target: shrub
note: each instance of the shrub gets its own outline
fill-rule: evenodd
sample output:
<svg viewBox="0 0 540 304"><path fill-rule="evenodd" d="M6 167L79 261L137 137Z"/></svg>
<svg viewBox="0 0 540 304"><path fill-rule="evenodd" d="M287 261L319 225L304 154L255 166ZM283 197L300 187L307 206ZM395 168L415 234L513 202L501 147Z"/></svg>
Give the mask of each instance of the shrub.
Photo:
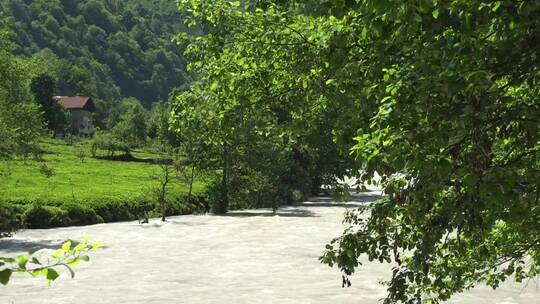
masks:
<svg viewBox="0 0 540 304"><path fill-rule="evenodd" d="M70 221L69 225L87 225L99 223L103 223L103 218L98 216L95 211L91 208L81 203L66 203L60 207L67 212Z"/></svg>
<svg viewBox="0 0 540 304"><path fill-rule="evenodd" d="M293 203L295 203L302 202L304 199L304 194L299 190L293 190L291 193L291 199Z"/></svg>
<svg viewBox="0 0 540 304"><path fill-rule="evenodd" d="M211 212L217 214L225 214L228 209L228 203L226 199L224 199L225 195L224 194L225 192L222 184L219 180L215 180L210 183L206 189L205 194L206 199L207 197L209 207Z"/></svg>
<svg viewBox="0 0 540 304"><path fill-rule="evenodd" d="M88 225L107 222L113 222L139 220L153 214L156 206L155 202L143 197L137 198L118 197L88 201L75 201L69 202L55 201L27 200L5 201L0 202L0 236L8 236L19 228L49 228L73 225ZM167 215L169 216L208 212L210 208L206 196L200 195L193 195L188 203L187 195L180 195L171 200L167 210Z"/></svg>
<svg viewBox="0 0 540 304"><path fill-rule="evenodd" d="M110 132L102 131L97 131L91 143L91 153L93 157L97 157L96 156L98 149L107 151L109 157L113 157L117 151L119 151L126 155L130 153L130 146L120 138L119 138Z"/></svg>
<svg viewBox="0 0 540 304"><path fill-rule="evenodd" d="M18 229L22 228L23 224L22 213L25 211L23 206L14 205L7 203L0 203L0 238L2 237L9 236Z"/></svg>
<svg viewBox="0 0 540 304"><path fill-rule="evenodd" d="M24 212L23 216L25 225L29 228L46 228L66 226L70 224L70 220L68 214L68 212L58 207L50 206L45 206L38 204L33 204Z"/></svg>
<svg viewBox="0 0 540 304"><path fill-rule="evenodd" d="M191 195L191 200L188 200L188 195L181 195L172 200L169 204L167 212L167 216L181 215L197 213L206 213L210 211L210 207L207 200L205 196L201 195L195 196Z"/></svg>
<svg viewBox="0 0 540 304"><path fill-rule="evenodd" d="M349 187L348 185L344 183L340 183L335 186L334 192L334 196L337 201L342 202L346 202L350 200L350 194Z"/></svg>
<svg viewBox="0 0 540 304"><path fill-rule="evenodd" d="M244 165L237 165L233 167L235 173L231 178L228 191L229 201L231 209L258 208L269 207L276 208L280 205L284 204L286 200L282 196L288 192L283 188L284 193L280 193L279 188L285 186L275 177Z"/></svg>
<svg viewBox="0 0 540 304"><path fill-rule="evenodd" d="M121 199L111 199L109 200L101 201L97 201L88 203L96 213L99 216L106 222L128 221L138 219L136 209L133 202L125 201Z"/></svg>

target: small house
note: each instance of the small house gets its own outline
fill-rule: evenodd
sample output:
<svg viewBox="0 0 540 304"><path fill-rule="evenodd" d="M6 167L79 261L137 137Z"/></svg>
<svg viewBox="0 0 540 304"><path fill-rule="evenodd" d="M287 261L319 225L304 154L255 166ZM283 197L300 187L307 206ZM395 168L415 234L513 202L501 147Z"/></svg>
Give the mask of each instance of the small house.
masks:
<svg viewBox="0 0 540 304"><path fill-rule="evenodd" d="M71 121L71 134L90 136L93 130L92 119L92 113L95 112L95 106L91 98L86 96L54 96L55 100L60 104L70 113Z"/></svg>

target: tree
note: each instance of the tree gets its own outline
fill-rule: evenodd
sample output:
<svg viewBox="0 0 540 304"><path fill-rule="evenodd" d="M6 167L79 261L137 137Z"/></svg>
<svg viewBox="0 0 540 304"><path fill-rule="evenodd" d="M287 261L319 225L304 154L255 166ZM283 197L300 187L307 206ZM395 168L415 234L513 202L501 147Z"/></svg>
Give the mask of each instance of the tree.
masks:
<svg viewBox="0 0 540 304"><path fill-rule="evenodd" d="M38 108L33 104L26 102L28 97L28 82L25 80L30 77L28 60L14 56L12 53L13 46L10 40L10 34L6 31L0 30L0 139L0 159L8 159L17 156L21 156L26 157L31 155L35 155L38 151L37 142L38 138L43 134L43 122Z"/></svg>
<svg viewBox="0 0 540 304"><path fill-rule="evenodd" d="M219 197L216 201L224 206L245 207L269 206L290 201L293 190L302 190L306 196L323 183L345 173L345 169L355 168L346 146L339 144L343 137L330 123L345 112L345 103L338 103L331 99L317 97L309 92L310 65L316 55L306 53L306 46L297 42L277 43L277 48L262 48L261 45L271 45L273 41L256 41L266 37L258 27L270 26L260 10L254 16L241 14L235 2L222 1L207 7L198 2L184 3L187 14L195 16L189 21L208 31L208 35L192 39L185 55L191 60L190 66L198 77L188 90L177 97L174 118L180 137L192 131L181 124L188 117L202 126L199 136L209 145L209 159L219 160L220 183L214 182ZM196 11L203 8L218 12L215 18L206 18L205 12ZM260 199L264 193L275 193L275 200ZM301 161L307 170L294 170ZM324 83L325 79L317 79L315 84ZM259 180L264 186L249 182ZM343 142L353 143L352 136ZM250 195L244 196L241 191L248 191ZM347 127L352 129L356 124L350 123ZM245 174L252 174L253 178L246 178Z"/></svg>
<svg viewBox="0 0 540 304"><path fill-rule="evenodd" d="M146 142L146 134L147 130L146 115L145 109L138 103L133 103L126 112L120 117L120 121L113 127L112 131L118 139L128 143L133 147L135 146L139 146Z"/></svg>
<svg viewBox="0 0 540 304"><path fill-rule="evenodd" d="M191 37L186 49L190 64L200 77L196 85L200 104L209 99L216 104L208 114L214 114L223 121L240 119L234 112L248 109L243 103L246 99L261 109L269 107L280 123L272 124L316 158L321 151L337 151L339 156L351 149L363 171L362 181L370 180L376 172L380 173L386 197L373 204L366 212L350 211L345 218L350 227L328 247L320 261L343 270L343 285L351 284L349 277L360 264L360 256L395 264L388 285L387 303L440 302L481 282L496 288L503 279L513 276L518 282L540 274L539 185L540 170L538 80L540 65L538 30L540 3L528 1L377 1L222 1L182 0L179 7L188 17L187 23L202 30L200 37ZM348 157L331 157L339 171L315 167L310 175L317 176L359 173Z"/></svg>
<svg viewBox="0 0 540 304"><path fill-rule="evenodd" d="M31 90L34 95L34 99L41 107L44 113L44 119L46 122L48 128L56 133L61 133L65 131L68 123L68 114L54 98L55 82L51 76L47 74L40 74L32 79L31 86Z"/></svg>
<svg viewBox="0 0 540 304"><path fill-rule="evenodd" d="M0 101L0 137L3 139L0 142L0 160L21 156L22 157L38 156L40 150L38 146L38 140L44 133L45 126L38 107L34 104L28 104L8 105Z"/></svg>
<svg viewBox="0 0 540 304"><path fill-rule="evenodd" d="M178 147L180 143L178 134L171 129L169 119L171 108L170 102L157 102L152 105L149 115L150 116L147 129L148 137L156 140L166 151L167 147Z"/></svg>
<svg viewBox="0 0 540 304"><path fill-rule="evenodd" d="M207 172L208 168L211 167L211 163L208 159L208 146L198 138L199 134L192 129L189 133L185 132L178 145L174 154L174 164L177 175L185 181L188 187L188 194L187 201L188 203L192 201L193 186L195 180Z"/></svg>
<svg viewBox="0 0 540 304"><path fill-rule="evenodd" d="M161 219L164 223L166 221L167 209L167 198L168 188L170 185L170 183L174 181L175 177L173 174L174 172L174 168L171 163L165 161L159 164L160 172L152 177L158 181L158 185L155 189L156 194L161 213Z"/></svg>
<svg viewBox="0 0 540 304"><path fill-rule="evenodd" d="M537 83L539 62L536 58L538 44L535 31L540 7L536 4L522 2L485 4L479 1L454 1L450 3L418 7L412 21L400 26L398 21L407 18L397 5L371 9L370 19L363 20L369 35L360 45L370 60L365 67L366 83L379 86L365 95L378 103L370 125L364 129L356 139L355 153L362 159L369 179L377 171L383 176L385 191L388 197L375 204L368 219L363 219L360 213L349 214L346 219L354 228L335 240L323 258L327 264L340 266L346 278L356 269L358 255L364 254L374 259L393 260L397 263L390 281L388 302L415 302L421 299L446 300L453 294L483 282L495 288L509 276L520 282L539 273L539 231L535 223L538 209L538 144L538 103L530 102L538 96ZM416 7L409 2L405 8L411 10Z"/></svg>
<svg viewBox="0 0 540 304"><path fill-rule="evenodd" d="M29 95L27 84L28 82L29 70L29 66L28 62L18 57L13 55L14 46L12 42L12 32L11 32L0 27L0 96L0 100L6 104L10 104L19 103L23 101L28 101Z"/></svg>

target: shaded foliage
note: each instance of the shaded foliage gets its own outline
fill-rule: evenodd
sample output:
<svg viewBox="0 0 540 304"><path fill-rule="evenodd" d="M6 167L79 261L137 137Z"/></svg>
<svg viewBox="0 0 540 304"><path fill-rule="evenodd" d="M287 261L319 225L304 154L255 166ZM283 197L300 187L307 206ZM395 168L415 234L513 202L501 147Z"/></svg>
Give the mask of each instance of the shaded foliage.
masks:
<svg viewBox="0 0 540 304"><path fill-rule="evenodd" d="M40 74L33 78L30 85L31 90L34 96L34 101L40 105L44 115L44 119L48 128L56 133L64 133L69 125L69 116L68 112L64 110L60 104L53 98L56 85L54 80L49 74Z"/></svg>
<svg viewBox="0 0 540 304"><path fill-rule="evenodd" d="M44 133L44 126L43 119L38 105L31 102L33 100L29 88L29 83L33 76L33 64L28 58L20 57L13 55L13 46L11 42L12 37L11 33L0 28L0 139L0 159L7 159L16 156L22 156L26 157L37 154L39 150L37 143L38 138Z"/></svg>
<svg viewBox="0 0 540 304"><path fill-rule="evenodd" d="M283 152L296 145L311 166L305 166L308 176L322 178L326 175L359 175L362 182L371 180L378 172L387 197L374 204L369 212L350 211L344 220L350 227L329 245L321 261L343 270L343 285L347 286L362 257L394 264L385 303L440 302L481 282L495 287L510 276L519 282L540 274L539 141L539 24L540 4L533 1L310 1L220 1L182 0L179 7L190 16L187 23L209 34L198 37L180 37L187 40L186 55L190 60L189 67L201 77L190 89L196 100L190 112L207 119L206 127L216 133L216 137L204 136L223 152L223 164L247 163L249 168L260 168L261 164L283 163ZM181 110L190 98L185 95L179 99L176 121L189 116ZM223 166L223 175L235 179L231 164ZM259 161L253 166L248 160L250 155L257 155ZM351 147L356 165L347 157ZM271 178L264 183L280 184ZM261 152L271 151L268 159Z"/></svg>

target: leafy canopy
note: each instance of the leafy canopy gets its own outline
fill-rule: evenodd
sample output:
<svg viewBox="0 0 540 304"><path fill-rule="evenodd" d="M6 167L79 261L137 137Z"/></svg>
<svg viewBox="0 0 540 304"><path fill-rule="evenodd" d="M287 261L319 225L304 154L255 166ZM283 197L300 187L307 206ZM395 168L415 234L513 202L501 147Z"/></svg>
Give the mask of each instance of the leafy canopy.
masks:
<svg viewBox="0 0 540 304"><path fill-rule="evenodd" d="M192 93L203 92L198 100L212 100L213 104L200 114L220 118L217 122L237 121L239 117L228 113L254 109L267 115L266 124L256 123L247 134L256 134L265 125L278 134L330 155L342 155L351 149L363 171L362 180L370 180L378 171L387 196L364 211L351 211L344 220L351 226L327 247L320 261L342 269L345 286L363 257L393 264L386 303L444 300L481 282L495 288L510 275L519 282L540 272L539 137L540 109L539 98L540 36L540 3L532 1L379 1L224 1L181 0L180 10L188 15L187 24L200 28L205 35L189 38L186 54L190 61L189 65L200 77ZM329 167L344 169L318 171L355 174L357 168L345 158L330 157ZM221 125L216 137L223 141L234 125Z"/></svg>

